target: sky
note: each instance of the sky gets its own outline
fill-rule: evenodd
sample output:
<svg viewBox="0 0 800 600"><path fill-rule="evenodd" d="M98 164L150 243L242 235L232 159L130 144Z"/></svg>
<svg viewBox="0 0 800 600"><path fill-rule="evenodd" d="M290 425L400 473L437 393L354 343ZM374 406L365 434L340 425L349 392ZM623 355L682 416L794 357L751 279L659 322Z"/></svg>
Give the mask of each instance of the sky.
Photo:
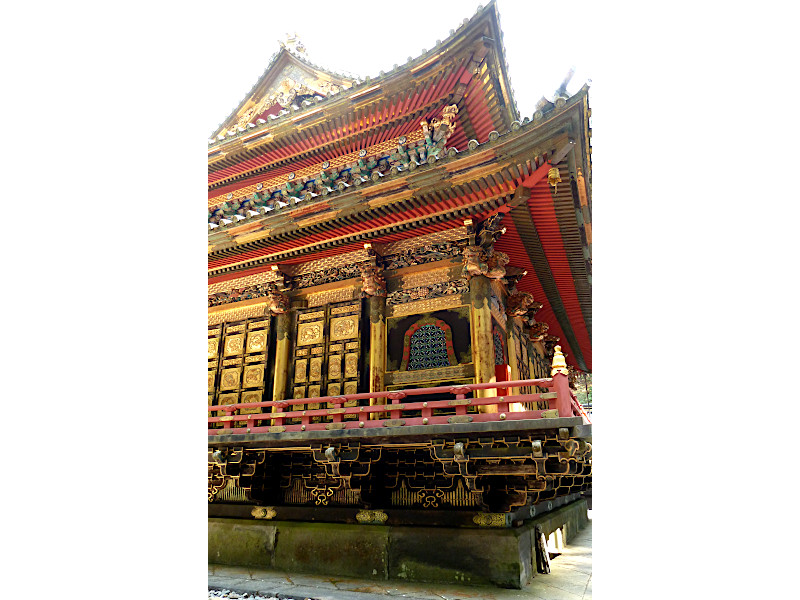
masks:
<svg viewBox="0 0 800 600"><path fill-rule="evenodd" d="M285 10L271 12L264 26L255 28L253 35L239 36L235 43L236 60L232 60L228 46L208 57L211 76L203 97L209 117L204 130L209 136L249 92L261 75L287 33L296 33L306 47L308 60L321 67L343 73L374 77L421 54L449 36L450 31L475 14L481 3L469 1L448 1L432 2L409 0L385 9L368 9L369 3L351 1L327 2L316 0L307 0L302 3L304 20L295 11ZM568 13L569 27L564 27L567 12L540 1L497 0L510 81L520 115L532 117L536 102L543 96L550 98L571 68L576 69L567 90L571 95L592 77L592 46L590 12L582 9L580 2L571 2ZM240 15L263 12L264 2L237 4Z"/></svg>

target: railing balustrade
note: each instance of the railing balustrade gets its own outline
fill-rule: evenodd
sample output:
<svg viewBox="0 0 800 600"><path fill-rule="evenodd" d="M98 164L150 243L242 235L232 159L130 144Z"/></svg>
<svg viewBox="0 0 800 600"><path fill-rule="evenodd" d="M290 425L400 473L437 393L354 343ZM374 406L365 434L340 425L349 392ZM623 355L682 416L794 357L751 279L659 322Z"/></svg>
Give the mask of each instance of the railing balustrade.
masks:
<svg viewBox="0 0 800 600"><path fill-rule="evenodd" d="M557 373L551 378L457 385L333 396L208 406L209 413L225 412L223 416L209 416L208 424L221 424L221 428L209 428L208 435L218 435L252 433L276 433L294 431L318 431L341 429L368 429L390 427L533 419L541 419L545 411L556 409L559 417L581 416L589 420L569 388L567 375ZM552 391L530 394L510 394L494 397L466 397L480 390L511 390L527 386L538 386ZM451 394L453 399L406 401L409 397L438 395ZM385 401L381 404L344 407L345 403L354 400ZM268 409L268 411L252 414L235 414L239 409ZM548 409L529 410L531 403L547 402ZM327 405L329 408L307 409L307 404ZM345 415L358 415L355 420L346 420ZM477 407L477 412L468 412L468 407ZM383 418L382 413L389 413L389 418ZM480 407L487 407L486 413L481 411Z"/></svg>

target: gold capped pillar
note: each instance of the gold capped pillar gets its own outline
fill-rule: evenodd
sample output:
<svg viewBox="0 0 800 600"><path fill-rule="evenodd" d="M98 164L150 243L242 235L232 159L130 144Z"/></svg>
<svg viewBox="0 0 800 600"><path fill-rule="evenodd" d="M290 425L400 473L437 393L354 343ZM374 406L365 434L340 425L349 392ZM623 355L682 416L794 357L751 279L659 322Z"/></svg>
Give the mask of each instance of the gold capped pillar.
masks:
<svg viewBox="0 0 800 600"><path fill-rule="evenodd" d="M290 325L290 314L287 312L282 314L278 314L276 320L276 338L275 361L275 368L273 386L273 401L280 401L286 398L287 381L289 369L290 339L289 337ZM277 412L277 407L273 406L271 412Z"/></svg>
<svg viewBox="0 0 800 600"><path fill-rule="evenodd" d="M373 248L371 243L367 243L363 245L370 259L359 266L362 282L361 289L362 297L368 297L370 328L369 378L369 392L384 391L384 379L386 359L386 326L385 317L386 297L387 293L385 280L382 273L383 269L381 258ZM370 405L383 404L383 400L370 399Z"/></svg>
<svg viewBox="0 0 800 600"><path fill-rule="evenodd" d="M276 317L276 336L275 359L273 386L273 402L286 399L287 380L290 367L289 363L290 357L290 338L291 324L290 301L288 296L275 290L271 290L267 297L269 313ZM278 412L277 407L273 406L271 412Z"/></svg>
<svg viewBox="0 0 800 600"><path fill-rule="evenodd" d="M484 275L474 275L469 281L472 310L472 352L475 371L476 383L487 383L496 381L495 372L494 344L492 335L491 298L491 287L490 280ZM496 390L477 390L477 397L493 397L497 395ZM497 406L480 407L481 412L497 412Z"/></svg>
<svg viewBox="0 0 800 600"><path fill-rule="evenodd" d="M370 296L369 301L370 339L369 374L369 392L384 391L384 378L386 358L386 327L385 316L386 296ZM375 399L371 399L370 404L375 404Z"/></svg>

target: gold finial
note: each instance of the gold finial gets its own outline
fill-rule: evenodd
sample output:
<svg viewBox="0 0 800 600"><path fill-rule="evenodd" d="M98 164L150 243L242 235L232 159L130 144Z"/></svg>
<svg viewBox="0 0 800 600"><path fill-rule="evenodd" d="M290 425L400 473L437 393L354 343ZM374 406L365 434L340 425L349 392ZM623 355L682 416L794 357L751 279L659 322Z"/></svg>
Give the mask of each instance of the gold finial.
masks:
<svg viewBox="0 0 800 600"><path fill-rule="evenodd" d="M551 373L551 377L556 374L559 373L566 375L568 375L568 371L566 363L565 358L561 351L561 346L555 346L554 351Z"/></svg>

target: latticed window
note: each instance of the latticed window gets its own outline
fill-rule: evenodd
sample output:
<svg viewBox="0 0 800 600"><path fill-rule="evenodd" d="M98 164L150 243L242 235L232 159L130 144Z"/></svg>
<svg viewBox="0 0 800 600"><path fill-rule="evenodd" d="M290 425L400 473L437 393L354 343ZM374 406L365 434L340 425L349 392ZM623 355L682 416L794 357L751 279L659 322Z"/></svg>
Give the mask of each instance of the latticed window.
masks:
<svg viewBox="0 0 800 600"><path fill-rule="evenodd" d="M427 324L420 327L410 336L408 370L417 370L450 366L448 353L446 333L443 329L433 324Z"/></svg>
<svg viewBox="0 0 800 600"><path fill-rule="evenodd" d="M504 365L508 361L506 361L504 345L500 332L495 328L493 331L494 348L495 360L495 365Z"/></svg>

